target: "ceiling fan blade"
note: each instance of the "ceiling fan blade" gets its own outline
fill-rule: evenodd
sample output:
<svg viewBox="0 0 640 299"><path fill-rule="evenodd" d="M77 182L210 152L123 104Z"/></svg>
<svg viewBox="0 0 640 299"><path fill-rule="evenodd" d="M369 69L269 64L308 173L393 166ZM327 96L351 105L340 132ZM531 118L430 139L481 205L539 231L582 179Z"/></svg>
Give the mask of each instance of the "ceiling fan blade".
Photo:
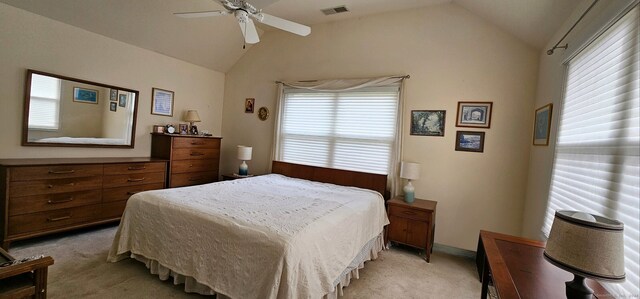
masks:
<svg viewBox="0 0 640 299"><path fill-rule="evenodd" d="M217 11L210 11L194 12L190 12L174 13L175 16L183 18L198 18L205 17L220 16L229 15L229 12L220 10L215 10Z"/></svg>
<svg viewBox="0 0 640 299"><path fill-rule="evenodd" d="M251 19L249 18L245 18L247 19L243 22L239 21L238 23L245 39L245 42L249 44L254 44L259 42L260 41L255 25Z"/></svg>
<svg viewBox="0 0 640 299"><path fill-rule="evenodd" d="M258 13L260 14L251 15L258 21L267 25L283 30L293 33L298 35L305 36L309 35L311 31L310 27L290 21L264 13Z"/></svg>

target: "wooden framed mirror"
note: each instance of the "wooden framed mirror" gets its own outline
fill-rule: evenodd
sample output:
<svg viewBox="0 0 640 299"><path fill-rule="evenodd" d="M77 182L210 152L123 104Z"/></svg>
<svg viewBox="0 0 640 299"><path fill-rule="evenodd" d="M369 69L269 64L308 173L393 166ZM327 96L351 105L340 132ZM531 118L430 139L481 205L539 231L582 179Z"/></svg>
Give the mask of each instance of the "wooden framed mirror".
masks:
<svg viewBox="0 0 640 299"><path fill-rule="evenodd" d="M27 70L27 75L25 91L22 146L29 146L100 147L111 148L134 148L135 132L139 92L135 90L33 70Z"/></svg>

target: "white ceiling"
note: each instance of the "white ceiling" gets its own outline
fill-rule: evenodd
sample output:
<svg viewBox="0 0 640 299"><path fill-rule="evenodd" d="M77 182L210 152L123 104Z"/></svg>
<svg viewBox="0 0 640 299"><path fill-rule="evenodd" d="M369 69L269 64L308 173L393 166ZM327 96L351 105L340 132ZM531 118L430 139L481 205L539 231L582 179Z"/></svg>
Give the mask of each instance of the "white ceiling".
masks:
<svg viewBox="0 0 640 299"><path fill-rule="evenodd" d="M185 19L174 17L173 12L216 10L221 8L217 1L211 0L26 0L0 0L1 2L124 42L222 72L227 72L244 53L242 35L235 19L230 16L195 19ZM414 8L450 2L456 3L507 31L536 48L542 48L553 34L582 0L392 0L281 0L263 10L267 13L307 25L312 25L368 15ZM345 4L351 12L330 16L323 15L319 10ZM272 30L264 25L258 29Z"/></svg>

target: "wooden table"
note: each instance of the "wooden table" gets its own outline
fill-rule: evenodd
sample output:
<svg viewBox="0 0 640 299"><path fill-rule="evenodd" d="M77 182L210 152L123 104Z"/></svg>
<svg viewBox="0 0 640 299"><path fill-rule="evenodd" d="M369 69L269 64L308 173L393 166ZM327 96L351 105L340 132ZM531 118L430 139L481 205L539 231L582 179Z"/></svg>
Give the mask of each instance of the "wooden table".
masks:
<svg viewBox="0 0 640 299"><path fill-rule="evenodd" d="M390 223L386 231L388 241L396 242L425 250L425 260L430 263L430 256L432 252L435 230L435 222L437 201L417 199L412 203L406 203L402 197L397 197L387 201L388 215Z"/></svg>
<svg viewBox="0 0 640 299"><path fill-rule="evenodd" d="M53 259L48 256L45 257L5 267L0 267L0 298L46 298L47 275L48 267L54 263ZM5 262L15 260L7 252L0 248L0 264Z"/></svg>
<svg viewBox="0 0 640 299"><path fill-rule="evenodd" d="M566 298L564 282L574 279L572 274L553 265L544 259L543 254L545 243L538 241L502 234L486 231L480 231L476 262L482 283L481 299L487 299L488 285L491 280L500 299L523 298L560 298ZM594 298L614 298L597 282L587 278L587 283L594 291Z"/></svg>

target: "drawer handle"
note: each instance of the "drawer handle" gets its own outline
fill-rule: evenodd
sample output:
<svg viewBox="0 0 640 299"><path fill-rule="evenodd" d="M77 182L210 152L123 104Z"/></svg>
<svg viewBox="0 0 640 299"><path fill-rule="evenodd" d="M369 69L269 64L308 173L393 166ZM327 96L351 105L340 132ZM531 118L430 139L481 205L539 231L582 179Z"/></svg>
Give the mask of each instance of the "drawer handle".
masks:
<svg viewBox="0 0 640 299"><path fill-rule="evenodd" d="M187 180L192 181L197 181L202 180L207 178L197 177L195 178L191 177Z"/></svg>
<svg viewBox="0 0 640 299"><path fill-rule="evenodd" d="M143 178L137 179L132 179L130 178L126 181L131 182L140 182L145 180L144 176Z"/></svg>
<svg viewBox="0 0 640 299"><path fill-rule="evenodd" d="M47 221L49 222L53 222L69 219L73 216L70 214L69 215L55 218L47 218Z"/></svg>
<svg viewBox="0 0 640 299"><path fill-rule="evenodd" d="M61 171L57 171L49 170L48 173L51 174L71 174L75 173L75 170Z"/></svg>
<svg viewBox="0 0 640 299"><path fill-rule="evenodd" d="M48 200L47 203L50 204L56 204L68 202L73 201L74 199L73 197L69 197L69 198L61 200Z"/></svg>
<svg viewBox="0 0 640 299"><path fill-rule="evenodd" d="M129 169L127 170L144 170L147 168L143 166L142 167L138 167L132 166L127 168Z"/></svg>
<svg viewBox="0 0 640 299"><path fill-rule="evenodd" d="M404 214L409 215L416 215L416 213L412 211L403 211Z"/></svg>
<svg viewBox="0 0 640 299"><path fill-rule="evenodd" d="M75 184L73 181L72 183L58 185L54 185L50 184L46 186L51 189L52 188L56 186L75 186Z"/></svg>
<svg viewBox="0 0 640 299"><path fill-rule="evenodd" d="M202 156L206 154L203 153L193 152L189 155L194 156Z"/></svg>
<svg viewBox="0 0 640 299"><path fill-rule="evenodd" d="M203 142L191 142L191 145L205 145L205 143Z"/></svg>

